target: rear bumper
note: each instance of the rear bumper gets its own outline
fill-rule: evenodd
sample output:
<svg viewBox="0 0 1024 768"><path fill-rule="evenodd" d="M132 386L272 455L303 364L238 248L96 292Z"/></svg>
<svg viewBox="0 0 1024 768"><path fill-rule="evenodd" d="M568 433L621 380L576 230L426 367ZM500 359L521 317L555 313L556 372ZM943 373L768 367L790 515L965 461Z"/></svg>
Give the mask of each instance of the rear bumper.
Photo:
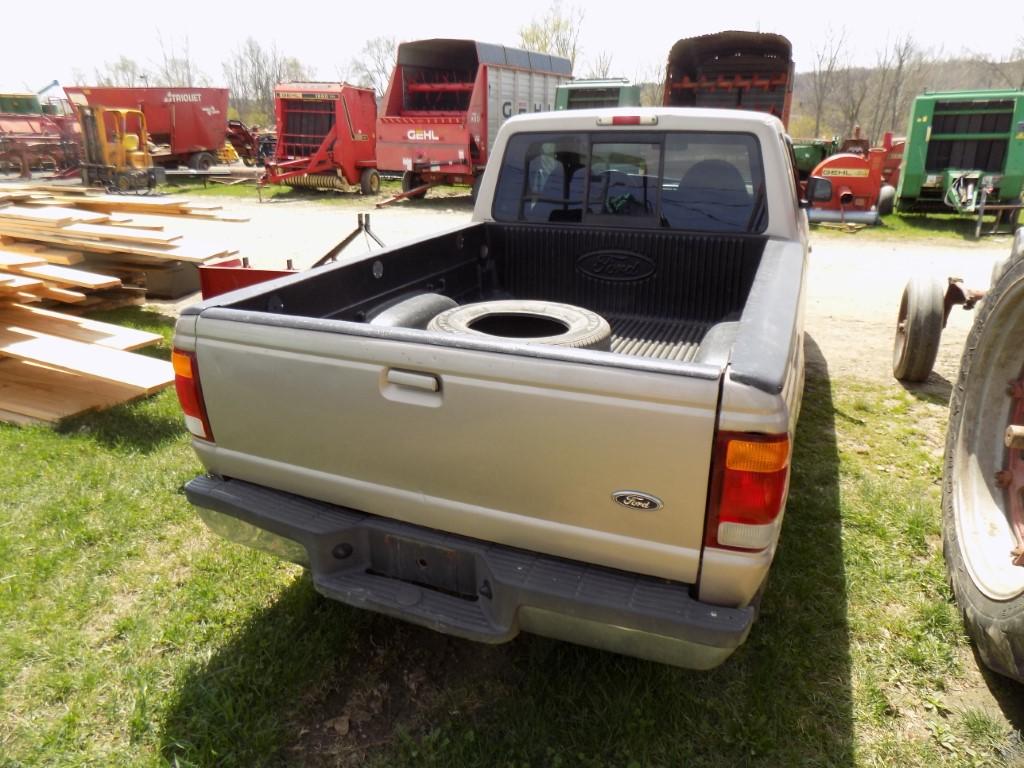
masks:
<svg viewBox="0 0 1024 768"><path fill-rule="evenodd" d="M521 630L678 666L705 669L721 664L746 638L755 615L754 608L732 609L700 603L691 596L687 585L552 557L449 534L300 497L245 482L202 476L186 485L186 495L212 530L224 537L300 563L310 569L316 589L329 598L419 624L441 632L488 643L508 642Z"/></svg>

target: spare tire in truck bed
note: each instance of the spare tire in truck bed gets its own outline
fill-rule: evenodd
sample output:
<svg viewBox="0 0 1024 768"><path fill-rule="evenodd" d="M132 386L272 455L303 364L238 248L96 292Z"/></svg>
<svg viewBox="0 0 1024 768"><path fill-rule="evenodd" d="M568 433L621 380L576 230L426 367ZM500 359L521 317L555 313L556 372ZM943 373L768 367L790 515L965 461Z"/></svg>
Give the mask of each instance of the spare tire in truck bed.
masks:
<svg viewBox="0 0 1024 768"><path fill-rule="evenodd" d="M430 321L427 330L451 333L459 333L488 338L588 349L610 350L611 330L609 322L595 312L582 308L560 303L532 300L501 300L472 303L441 312Z"/></svg>

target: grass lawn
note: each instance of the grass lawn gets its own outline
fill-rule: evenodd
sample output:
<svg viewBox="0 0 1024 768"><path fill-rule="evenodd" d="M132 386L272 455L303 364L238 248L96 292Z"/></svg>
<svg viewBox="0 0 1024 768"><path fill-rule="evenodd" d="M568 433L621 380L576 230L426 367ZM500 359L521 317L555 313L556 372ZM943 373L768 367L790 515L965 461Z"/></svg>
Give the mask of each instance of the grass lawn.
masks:
<svg viewBox="0 0 1024 768"><path fill-rule="evenodd" d="M946 413L942 402L892 386L829 378L821 364L811 367L797 439L791 495L782 541L759 618L746 645L721 668L704 674L684 671L533 637L495 648L460 641L322 600L299 569L209 535L183 497L181 485L200 471L180 423L173 392L65 423L60 429L0 427L0 766L254 766L258 765L575 766L995 766L1021 759L1019 688L979 674L946 585L939 540L939 446ZM116 320L170 333L168 320L136 309L117 312Z"/></svg>
<svg viewBox="0 0 1024 768"><path fill-rule="evenodd" d="M880 225L869 226L852 233L841 231L818 224L812 224L811 228L815 235L864 238L875 240L893 240L918 242L939 241L947 243L954 241L989 244L996 242L1009 242L1011 236L1007 234L992 235L984 234L991 230L993 219L990 215L985 218L982 238L975 239L976 218L972 216L961 216L953 214L893 214L882 217Z"/></svg>

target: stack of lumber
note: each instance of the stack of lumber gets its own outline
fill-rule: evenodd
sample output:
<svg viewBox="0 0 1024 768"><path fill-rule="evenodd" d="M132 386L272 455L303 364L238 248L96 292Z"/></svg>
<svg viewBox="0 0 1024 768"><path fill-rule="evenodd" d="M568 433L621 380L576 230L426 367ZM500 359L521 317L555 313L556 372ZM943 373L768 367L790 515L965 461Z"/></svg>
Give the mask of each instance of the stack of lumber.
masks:
<svg viewBox="0 0 1024 768"><path fill-rule="evenodd" d="M16 202L31 205L55 205L73 207L107 213L126 213L206 219L233 222L246 222L248 218L224 213L221 206L215 204L195 203L186 199L167 196L113 195L91 188L77 186L31 183L2 183L0 187L0 205L6 202Z"/></svg>
<svg viewBox="0 0 1024 768"><path fill-rule="evenodd" d="M173 372L170 363L130 352L162 340L159 335L45 310L30 305L9 303L0 304L0 419L18 424L49 423L86 411L104 408L153 393L173 383Z"/></svg>
<svg viewBox="0 0 1024 768"><path fill-rule="evenodd" d="M23 241L40 243L92 253L107 254L121 254L157 261L171 261L200 263L209 259L234 254L234 250L191 241L185 243L182 235L149 228L143 229L126 226L129 222L114 220L106 212L94 212L60 206L39 207L20 205L8 205L0 208L0 235L7 241Z"/></svg>
<svg viewBox="0 0 1024 768"><path fill-rule="evenodd" d="M94 228L103 215L83 213L77 211L57 208L33 208L10 205L0 208L0 232L10 232L10 235L0 235L0 302L38 302L45 299L63 303L79 303L88 301L87 293L122 287L118 277L72 267L86 260L80 252L52 248L42 242L19 241L14 234L23 231L29 238L40 232L43 238L59 239L54 237L56 233L76 227Z"/></svg>
<svg viewBox="0 0 1024 768"><path fill-rule="evenodd" d="M82 309L141 302L145 285L182 267L236 254L234 249L213 245L166 230L162 221L154 216L171 216L238 221L244 220L215 213L220 206L196 204L170 197L109 195L74 187L0 184L0 253L8 258L0 260L0 278L15 272L0 281L0 295L28 300L33 292L38 298L81 304ZM78 271L98 273L103 280L94 280L74 273ZM90 300L81 289L104 292ZM74 268L72 272L50 269L46 265ZM34 275L24 269L43 270ZM140 213L146 214L137 221L132 217ZM43 283L26 283L32 277Z"/></svg>
<svg viewBox="0 0 1024 768"><path fill-rule="evenodd" d="M211 259L234 255L234 250L210 245L166 230L162 220L150 217L168 216L237 221L243 220L219 213L219 206L195 204L177 198L109 195L77 187L0 183L0 420L22 424L51 423L85 411L104 408L156 392L174 383L171 364L131 351L161 341L161 336L48 310L43 303L72 311L140 302L146 290L123 283L156 273L165 275Z"/></svg>

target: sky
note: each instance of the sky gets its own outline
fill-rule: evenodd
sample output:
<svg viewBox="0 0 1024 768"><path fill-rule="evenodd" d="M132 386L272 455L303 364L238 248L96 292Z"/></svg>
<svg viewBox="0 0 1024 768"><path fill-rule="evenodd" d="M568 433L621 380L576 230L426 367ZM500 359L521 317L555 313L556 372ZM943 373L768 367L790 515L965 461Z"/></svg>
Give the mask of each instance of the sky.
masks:
<svg viewBox="0 0 1024 768"><path fill-rule="evenodd" d="M353 3L342 0L244 4L206 0L175 0L161 4L118 4L102 7L79 0L49 0L42 11L31 2L14 2L4 9L4 43L0 50L0 90L39 90L55 79L64 84L92 84L73 82L76 70L93 79L95 70L123 54L147 67L161 59L160 42L180 49L187 42L193 59L215 85L223 85L222 62L248 37L304 62L322 80L340 80L367 39L390 35L401 41L438 37L472 38L486 42L517 45L519 28L548 11L552 0L517 0L485 4L466 0L395 0ZM946 3L935 3L924 13L916 3L852 4L847 2L794 4L732 0L728 2L588 2L562 0L563 11L575 6L584 10L576 77L585 76L588 63L604 50L612 54L612 75L636 79L663 70L668 51L677 39L729 29L745 29L780 33L792 40L797 71L809 71L824 34L844 29L851 63L872 66L878 49L890 39L910 31L921 46L952 56L969 50L1005 58L1024 37L1024 6L1015 0L996 0L985 3L983 10L946 11ZM144 8L155 8L147 21Z"/></svg>

